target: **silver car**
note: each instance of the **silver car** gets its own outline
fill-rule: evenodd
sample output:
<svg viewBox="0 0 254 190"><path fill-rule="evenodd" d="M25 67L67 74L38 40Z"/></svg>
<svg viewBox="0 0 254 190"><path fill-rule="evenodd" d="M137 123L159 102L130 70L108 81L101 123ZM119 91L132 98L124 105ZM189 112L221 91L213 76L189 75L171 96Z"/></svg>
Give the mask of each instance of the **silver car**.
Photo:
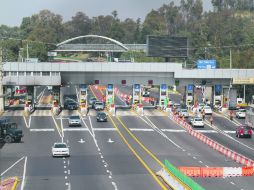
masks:
<svg viewBox="0 0 254 190"><path fill-rule="evenodd" d="M102 102L97 101L96 103L95 101L94 108L96 110L103 110L104 108L104 103Z"/></svg>
<svg viewBox="0 0 254 190"><path fill-rule="evenodd" d="M80 126L81 125L81 121L79 116L77 115L73 115L75 116L70 116L68 120L69 124L69 126Z"/></svg>

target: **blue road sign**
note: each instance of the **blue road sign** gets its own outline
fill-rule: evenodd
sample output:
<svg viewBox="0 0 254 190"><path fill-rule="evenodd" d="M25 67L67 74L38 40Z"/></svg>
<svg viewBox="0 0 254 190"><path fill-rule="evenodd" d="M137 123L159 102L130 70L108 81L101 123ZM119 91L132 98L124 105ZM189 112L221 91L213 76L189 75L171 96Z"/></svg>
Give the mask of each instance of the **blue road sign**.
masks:
<svg viewBox="0 0 254 190"><path fill-rule="evenodd" d="M113 84L108 84L108 91L113 91Z"/></svg>
<svg viewBox="0 0 254 190"><path fill-rule="evenodd" d="M166 91L167 89L167 85L165 84L161 84L161 91Z"/></svg>
<svg viewBox="0 0 254 190"><path fill-rule="evenodd" d="M222 85L215 85L215 92L219 94L220 94L222 89Z"/></svg>
<svg viewBox="0 0 254 190"><path fill-rule="evenodd" d="M81 90L86 90L87 89L87 85L85 84L80 84L79 87Z"/></svg>
<svg viewBox="0 0 254 190"><path fill-rule="evenodd" d="M200 69L216 69L216 60L198 60L197 63L197 68Z"/></svg>
<svg viewBox="0 0 254 190"><path fill-rule="evenodd" d="M135 84L134 87L134 91L138 92L139 90L140 92L140 84Z"/></svg>
<svg viewBox="0 0 254 190"><path fill-rule="evenodd" d="M187 86L188 91L193 91L193 89L194 85L192 84L188 84L188 88Z"/></svg>

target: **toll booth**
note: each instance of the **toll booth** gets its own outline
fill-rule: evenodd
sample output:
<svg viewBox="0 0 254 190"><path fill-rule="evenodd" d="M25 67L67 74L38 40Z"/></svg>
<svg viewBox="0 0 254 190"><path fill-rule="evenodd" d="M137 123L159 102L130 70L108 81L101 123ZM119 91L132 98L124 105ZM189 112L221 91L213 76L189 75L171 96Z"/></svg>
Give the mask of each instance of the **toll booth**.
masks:
<svg viewBox="0 0 254 190"><path fill-rule="evenodd" d="M194 85L192 84L188 84L186 91L186 105L188 106L192 106L194 103Z"/></svg>
<svg viewBox="0 0 254 190"><path fill-rule="evenodd" d="M53 96L52 105L55 100L57 102L60 103L60 86L53 86L52 89L52 94Z"/></svg>
<svg viewBox="0 0 254 190"><path fill-rule="evenodd" d="M140 84L134 84L133 87L133 97L132 95L133 99L133 105L141 104L141 88Z"/></svg>
<svg viewBox="0 0 254 190"><path fill-rule="evenodd" d="M109 105L114 104L114 89L113 84L108 84L106 91L106 104Z"/></svg>
<svg viewBox="0 0 254 190"><path fill-rule="evenodd" d="M79 87L79 100L78 100L80 104L81 109L82 108L86 108L87 106L87 85L85 84L80 84Z"/></svg>
<svg viewBox="0 0 254 190"><path fill-rule="evenodd" d="M222 89L222 85L218 85L220 84L214 86L214 91L213 104L215 108L217 108L222 107L223 103L223 98Z"/></svg>
<svg viewBox="0 0 254 190"><path fill-rule="evenodd" d="M166 108L168 104L168 86L165 84L161 84L160 87L160 93L159 102L159 106L162 107Z"/></svg>

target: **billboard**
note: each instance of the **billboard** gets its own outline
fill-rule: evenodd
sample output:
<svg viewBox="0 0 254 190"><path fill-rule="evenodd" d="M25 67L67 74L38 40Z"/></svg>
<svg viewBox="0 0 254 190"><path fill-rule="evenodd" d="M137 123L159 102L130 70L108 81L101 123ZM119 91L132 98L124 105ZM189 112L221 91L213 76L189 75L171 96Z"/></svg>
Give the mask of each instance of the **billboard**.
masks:
<svg viewBox="0 0 254 190"><path fill-rule="evenodd" d="M152 57L177 58L186 58L188 55L188 50L187 46L188 44L187 40L188 41L186 37L178 37L162 36L158 36L148 35L147 38L147 56Z"/></svg>
<svg viewBox="0 0 254 190"><path fill-rule="evenodd" d="M216 60L198 60L197 63L197 68L200 69L216 69Z"/></svg>

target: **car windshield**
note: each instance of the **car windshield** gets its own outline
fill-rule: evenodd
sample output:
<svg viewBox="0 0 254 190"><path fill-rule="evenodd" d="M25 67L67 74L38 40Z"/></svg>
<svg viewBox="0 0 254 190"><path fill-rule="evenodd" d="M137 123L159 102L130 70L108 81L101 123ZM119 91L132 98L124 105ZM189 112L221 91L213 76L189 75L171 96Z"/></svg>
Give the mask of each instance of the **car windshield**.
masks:
<svg viewBox="0 0 254 190"><path fill-rule="evenodd" d="M187 112L187 109L183 109L180 111L184 112Z"/></svg>
<svg viewBox="0 0 254 190"><path fill-rule="evenodd" d="M102 112L97 114L99 115L97 116L106 116L106 114Z"/></svg>
<svg viewBox="0 0 254 190"><path fill-rule="evenodd" d="M80 119L80 117L78 116L70 116L70 119Z"/></svg>
<svg viewBox="0 0 254 190"><path fill-rule="evenodd" d="M204 109L212 109L208 106L204 106Z"/></svg>
<svg viewBox="0 0 254 190"><path fill-rule="evenodd" d="M103 105L103 103L101 102L96 102L96 105Z"/></svg>
<svg viewBox="0 0 254 190"><path fill-rule="evenodd" d="M239 110L239 112L246 112L246 110Z"/></svg>
<svg viewBox="0 0 254 190"><path fill-rule="evenodd" d="M55 143L54 148L66 148L67 147L66 144L56 144Z"/></svg>
<svg viewBox="0 0 254 190"><path fill-rule="evenodd" d="M195 118L195 121L202 121L202 118Z"/></svg>

